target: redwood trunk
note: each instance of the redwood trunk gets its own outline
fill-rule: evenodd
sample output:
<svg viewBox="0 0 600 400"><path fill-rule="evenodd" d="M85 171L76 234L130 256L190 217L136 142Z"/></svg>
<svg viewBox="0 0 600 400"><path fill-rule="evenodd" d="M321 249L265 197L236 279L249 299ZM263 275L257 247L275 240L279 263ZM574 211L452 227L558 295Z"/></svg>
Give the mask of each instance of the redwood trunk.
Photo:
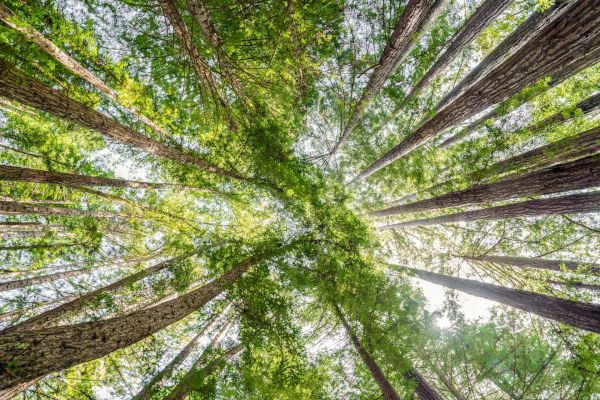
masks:
<svg viewBox="0 0 600 400"><path fill-rule="evenodd" d="M491 183L476 185L470 188L407 204L395 206L369 213L369 215L378 217L433 210L475 204L500 201L519 197L543 195L600 186L600 155L596 155L585 158L520 175L512 175Z"/></svg>
<svg viewBox="0 0 600 400"><path fill-rule="evenodd" d="M497 220L521 217L530 217L556 215L561 215L573 213L591 213L600 211L600 192L579 194L560 197L528 201L493 207L479 210L469 211L429 218L409 221L397 223L381 227L380 230L386 230L404 227L432 225L442 224L462 221L467 222L479 220Z"/></svg>
<svg viewBox="0 0 600 400"><path fill-rule="evenodd" d="M434 19L444 6L447 0L409 0L396 24L393 32L384 49L379 61L372 74L367 85L353 110L349 120L340 138L333 147L331 154L335 154L346 141L353 130L359 123L368 104L380 90L405 56L410 51L418 36L424 29L428 22Z"/></svg>
<svg viewBox="0 0 600 400"><path fill-rule="evenodd" d="M44 215L67 216L77 216L103 218L116 218L121 216L115 213L107 211L85 210L62 207L57 207L27 204L12 202L0 201L0 215Z"/></svg>
<svg viewBox="0 0 600 400"><path fill-rule="evenodd" d="M586 55L595 51L600 47L600 32L597 28L600 23L600 3L595 0L577 0L559 4L558 7L567 9L546 26L533 38L496 68L469 88L391 150L359 174L358 178L365 178L388 165L428 141L440 132L516 94L525 87L533 84L542 78L564 72L565 65L572 66L571 60L576 60L577 68L571 68L572 73L586 66L580 59L587 59Z"/></svg>
<svg viewBox="0 0 600 400"><path fill-rule="evenodd" d="M85 106L81 103L70 98L64 94L47 86L43 83L27 76L5 61L0 60L0 95L27 105L63 118L89 129L100 133L117 142L140 149L152 154L202 169L208 172L230 178L245 179L239 175L219 168L197 157L166 145L141 134L111 118Z"/></svg>
<svg viewBox="0 0 600 400"><path fill-rule="evenodd" d="M562 267L572 271L578 271L579 266L590 267L590 272L594 274L600 274L600 264L588 263L584 262L561 260L551 260L535 258L519 257L486 255L482 255L480 256L459 256L464 259L474 261L485 261L493 263L500 263L522 268L522 267L556 271L562 271Z"/></svg>
<svg viewBox="0 0 600 400"><path fill-rule="evenodd" d="M294 244L283 246L270 253L265 253L248 258L219 277L197 289L174 300L124 316L110 319L42 329L11 331L0 335L0 364L7 365L10 361L15 368L10 371L4 370L0 372L0 389L5 389L63 369L104 356L114 351L131 345L151 335L197 310L223 292L256 263L268 258L285 253Z"/></svg>
<svg viewBox="0 0 600 400"><path fill-rule="evenodd" d="M383 399L388 400L400 400L401 398L393 387L389 382L381 369L369 352L363 347L358 338L348 323L337 304L334 306L335 312L342 324L353 345L363 361L365 365L369 370L373 378L378 385L381 391Z"/></svg>
<svg viewBox="0 0 600 400"><path fill-rule="evenodd" d="M445 398L433 388L417 370L411 368L411 371L405 375L408 378L417 381L416 393L420 400L445 400Z"/></svg>
<svg viewBox="0 0 600 400"><path fill-rule="evenodd" d="M472 295L501 303L534 314L592 332L600 333L600 305L562 299L536 293L460 278L402 266L401 269L411 271L421 279Z"/></svg>

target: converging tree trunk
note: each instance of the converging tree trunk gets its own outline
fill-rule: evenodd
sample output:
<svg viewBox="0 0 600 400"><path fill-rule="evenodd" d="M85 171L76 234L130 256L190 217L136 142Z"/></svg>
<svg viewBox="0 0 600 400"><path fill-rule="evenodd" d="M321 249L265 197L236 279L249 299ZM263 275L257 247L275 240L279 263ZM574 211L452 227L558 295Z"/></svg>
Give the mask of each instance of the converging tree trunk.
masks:
<svg viewBox="0 0 600 400"><path fill-rule="evenodd" d="M46 206L12 202L0 201L0 215L43 215L66 216L97 217L95 218L116 218L121 217L120 215L109 211L89 210L84 210L71 208Z"/></svg>
<svg viewBox="0 0 600 400"><path fill-rule="evenodd" d="M58 91L51 88L39 81L28 77L4 60L0 60L0 95L73 122L86 128L100 133L120 143L143 150L149 153L198 168L228 178L245 179L238 174L221 169L197 157L166 145L139 133L115 120L92 109Z"/></svg>
<svg viewBox="0 0 600 400"><path fill-rule="evenodd" d="M561 260L550 260L546 259L522 257L504 256L486 255L474 256L462 255L461 258L473 261L483 261L487 262L505 264L521 268L530 268L557 271L561 271L565 268L575 272L582 266L584 270L588 270L593 274L600 274L600 264L589 263L585 262Z"/></svg>
<svg viewBox="0 0 600 400"><path fill-rule="evenodd" d="M354 129L359 123L368 104L380 90L405 56L410 50L418 37L422 32L429 21L433 20L443 8L447 0L409 0L395 26L392 34L385 47L378 63L374 69L367 85L357 103L352 110L351 115L340 137L331 151L334 155L346 141Z"/></svg>
<svg viewBox="0 0 600 400"><path fill-rule="evenodd" d="M61 298L22 308L12 311L5 312L0 315L0 322L4 322L18 316L28 313L40 311L66 302L74 299L78 296L67 296Z"/></svg>
<svg viewBox="0 0 600 400"><path fill-rule="evenodd" d="M470 188L407 204L399 205L380 210L373 211L368 214L377 217L402 214L414 212L434 210L471 204L478 204L492 202L527 196L537 196L546 194L577 190L600 186L600 155L596 155L585 158L520 175L511 175L491 183L476 185Z"/></svg>
<svg viewBox="0 0 600 400"><path fill-rule="evenodd" d="M424 280L479 297L498 302L534 314L592 332L600 333L600 305L562 299L536 293L465 279L407 267L395 267L399 270L409 271Z"/></svg>
<svg viewBox="0 0 600 400"><path fill-rule="evenodd" d="M568 8L551 22L537 35L530 40L509 58L482 78L449 104L440 110L430 119L409 135L400 143L359 174L357 178L366 178L381 169L425 143L442 131L475 114L516 94L526 86L534 84L543 77L552 76L563 69L572 60L579 60L600 47L600 31L596 28L600 22L600 4L594 0L568 1L566 7L562 2L556 6ZM589 65L576 64L579 69Z"/></svg>
<svg viewBox="0 0 600 400"><path fill-rule="evenodd" d="M479 210L469 211L435 217L402 222L380 227L381 230L386 230L405 227L443 224L455 222L468 222L480 220L497 220L522 217L530 217L556 215L561 215L573 213L591 213L600 211L600 192L595 192L543 199L520 202L501 206L491 207Z"/></svg>
<svg viewBox="0 0 600 400"><path fill-rule="evenodd" d="M42 34L36 30L12 12L8 7L0 4L0 20L8 26L24 35L29 40L37 45L48 54L62 65L68 70L86 81L98 90L106 95L117 104L140 121L164 136L168 135L163 129L153 122L147 117L139 112L134 106L127 106L122 103L117 92L111 88L100 79L70 56L64 52Z"/></svg>
<svg viewBox="0 0 600 400"><path fill-rule="evenodd" d="M4 389L68 367L104 356L118 349L123 348L135 343L194 312L223 292L254 265L268 258L284 254L298 243L296 241L273 250L249 257L229 270L219 277L197 289L178 298L151 308L143 309L122 317L43 329L15 330L0 334L0 363L5 366L10 364L13 368L0 370L0 389Z"/></svg>

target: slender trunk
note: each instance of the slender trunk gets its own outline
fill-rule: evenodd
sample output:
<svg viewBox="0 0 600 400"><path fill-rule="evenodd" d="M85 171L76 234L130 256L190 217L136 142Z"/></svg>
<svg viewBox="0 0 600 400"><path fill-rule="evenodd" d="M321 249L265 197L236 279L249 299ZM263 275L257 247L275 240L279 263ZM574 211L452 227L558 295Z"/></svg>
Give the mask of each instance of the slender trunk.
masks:
<svg viewBox="0 0 600 400"><path fill-rule="evenodd" d="M215 80L207 64L202 57L193 40L193 36L187 27L173 0L159 0L158 2L162 11L168 20L192 65L194 71L201 85L208 90L221 106L225 112L229 127L232 131L237 132L237 126L228 104L219 93Z"/></svg>
<svg viewBox="0 0 600 400"><path fill-rule="evenodd" d="M43 231L39 230L30 230L28 231L24 230L20 230L22 231L8 232L0 232L0 237L5 240L7 239L28 238L42 237L46 234Z"/></svg>
<svg viewBox="0 0 600 400"><path fill-rule="evenodd" d="M126 106L120 101L118 93L107 85L100 79L70 56L61 50L52 42L43 35L13 13L9 8L4 5L0 4L0 20L8 26L24 35L29 40L34 43L62 65L68 70L86 81L98 90L106 95L122 108L139 120L163 136L167 136L166 132L148 118L142 114L134 106Z"/></svg>
<svg viewBox="0 0 600 400"><path fill-rule="evenodd" d="M576 158L600 152L600 126L599 126L573 136L568 137L509 158L498 162L485 169L485 173L496 175L518 169L533 168L537 169L547 167Z"/></svg>
<svg viewBox="0 0 600 400"><path fill-rule="evenodd" d="M298 242L295 242L272 251L252 256L232 268L219 277L197 289L176 299L151 308L141 310L125 316L110 319L49 328L13 331L0 334L0 363L14 365L13 369L0 371L0 390L85 362L93 360L135 343L192 313L216 297L238 280L241 276L255 264L272 257L283 254Z"/></svg>
<svg viewBox="0 0 600 400"><path fill-rule="evenodd" d="M71 168L71 166L67 164L48 157L41 155L21 150L13 147L0 144L0 148L12 151L16 153L21 154L32 157L41 159L61 165L68 168Z"/></svg>
<svg viewBox="0 0 600 400"><path fill-rule="evenodd" d="M0 221L0 226L19 227L28 227L26 228L33 227L41 227L43 224L40 222L28 222L8 221L2 221L1 223Z"/></svg>
<svg viewBox="0 0 600 400"><path fill-rule="evenodd" d="M547 282L554 285L570 288L584 289L589 290L596 291L600 291L600 284L591 284L580 282L565 282L553 280L548 280Z"/></svg>
<svg viewBox="0 0 600 400"><path fill-rule="evenodd" d="M531 268L556 271L561 271L565 268L572 271L576 272L580 266L585 270L589 269L589 272L593 274L600 274L600 264L589 263L585 262L561 260L552 260L536 258L519 257L486 255L474 256L469 256L465 255L459 257L471 261L483 261L487 262L505 264L521 268Z"/></svg>
<svg viewBox="0 0 600 400"><path fill-rule="evenodd" d="M117 218L121 217L120 215L109 211L85 210L61 207L57 207L37 205L0 201L0 215L43 215L66 216L76 216L102 218Z"/></svg>
<svg viewBox="0 0 600 400"><path fill-rule="evenodd" d="M95 186L119 187L141 189L188 188L186 185L163 183L156 183L135 181L83 175L48 171L4 165L0 165L0 180L11 181L57 184L70 186L74 185Z"/></svg>
<svg viewBox="0 0 600 400"><path fill-rule="evenodd" d="M81 103L52 88L37 80L30 78L5 61L0 60L0 95L60 117L102 134L117 142L140 149L152 154L185 164L225 177L237 179L245 179L238 174L221 169L197 157L166 145L141 134L111 118L85 106Z"/></svg>
<svg viewBox="0 0 600 400"><path fill-rule="evenodd" d="M460 52L464 49L500 15L511 2L511 0L485 0L474 12L459 30L453 36L450 40L447 48L436 61L433 65L413 88L407 97L409 98L416 94L432 81L437 75L447 67Z"/></svg>
<svg viewBox="0 0 600 400"><path fill-rule="evenodd" d="M399 267L400 270L411 271L421 279L469 294L504 304L527 312L593 332L600 333L600 305L557 298L541 294L514 289L467 279L459 278L431 272L407 267Z"/></svg>
<svg viewBox="0 0 600 400"><path fill-rule="evenodd" d="M223 42L216 30L206 7L202 0L186 0L187 7L198 24L205 39L216 52L217 61L222 72L229 82L237 98L245 104L247 104L247 100L243 90L239 81L233 72L231 67L227 61L226 54L222 51Z"/></svg>
<svg viewBox="0 0 600 400"><path fill-rule="evenodd" d="M69 296L39 304L22 308L17 310L6 312L0 315L0 322L4 322L16 316L20 316L26 313L40 311L46 309L50 307L56 306L62 303L75 299L78 296Z"/></svg>
<svg viewBox="0 0 600 400"><path fill-rule="evenodd" d="M600 192L595 192L528 201L493 207L479 210L469 211L435 217L397 223L381 227L380 230L385 230L405 227L442 224L462 221L467 222L479 220L497 220L522 217L530 217L556 215L561 215L573 213L591 213L600 211Z"/></svg>
<svg viewBox="0 0 600 400"><path fill-rule="evenodd" d="M14 331L24 331L32 329L41 329L46 327L58 319L66 314L82 310L88 303L98 298L102 295L105 295L132 284L152 274L162 270L181 260L191 256L194 252L190 252L180 256L172 258L149 267L135 273L110 284L80 296L73 300L20 323L5 330L5 332Z"/></svg>
<svg viewBox="0 0 600 400"><path fill-rule="evenodd" d="M299 84L298 85L300 97L304 98L306 94L306 85L301 61L303 49L298 33L296 23L295 12L294 3L293 5L294 0L287 0L287 14L289 18L290 22L290 31L292 39L295 49L295 55L294 53L296 64L295 62Z"/></svg>
<svg viewBox="0 0 600 400"><path fill-rule="evenodd" d="M595 0L575 0L557 4L558 7L567 9L542 29L540 33L530 40L510 57L463 93L408 136L399 144L359 174L357 178L365 178L395 161L423 144L444 130L516 94L525 87L533 84L542 78L563 71L566 64L572 67L571 60L578 60L577 67L569 70L574 72L588 65L579 61L600 47L600 30L596 29L600 21L600 3Z"/></svg>
<svg viewBox="0 0 600 400"><path fill-rule="evenodd" d="M61 205L75 205L76 203L72 201L62 200L56 200L34 199L16 199L11 197L5 196L0 195L0 201L19 202L26 204L38 204ZM1 173L2 167L0 164L0 175ZM2 179L0 176L0 180Z"/></svg>
<svg viewBox="0 0 600 400"><path fill-rule="evenodd" d="M419 372L413 368L411 371L406 374L406 377L413 380L417 382L417 386L415 391L420 400L445 400L445 398L431 386Z"/></svg>
<svg viewBox="0 0 600 400"><path fill-rule="evenodd" d="M144 386L131 400L150 400L154 386L160 383L164 379L168 377L175 368L185 361L196 347L200 339L204 337L213 327L219 320L223 313L223 312L214 316L188 343L165 367L154 376Z"/></svg>
<svg viewBox="0 0 600 400"><path fill-rule="evenodd" d="M343 314L339 306L335 303L334 309L337 316L340 320L347 334L350 338L353 345L363 361L365 365L369 370L375 382L376 382L380 389L384 400L400 400L400 397L394 388L387 379L385 375L370 353L364 348Z"/></svg>
<svg viewBox="0 0 600 400"><path fill-rule="evenodd" d="M600 154L567 163L553 166L525 174L511 175L491 183L476 185L466 189L411 203L374 211L369 213L370 216L386 216L425 211L436 210L445 208L499 201L521 197L542 195L584 189L600 185Z"/></svg>
<svg viewBox="0 0 600 400"><path fill-rule="evenodd" d="M70 247L83 246L85 243L46 243L42 244L38 244L18 245L4 246L0 246L0 251L24 250L44 249L59 248Z"/></svg>
<svg viewBox="0 0 600 400"><path fill-rule="evenodd" d="M361 96L354 108L341 136L331 150L331 154L335 154L346 141L354 129L359 123L368 104L376 95L412 47L428 23L436 17L445 5L448 0L409 0L395 26L391 36L385 47L378 63L372 73L368 83Z"/></svg>
<svg viewBox="0 0 600 400"><path fill-rule="evenodd" d="M29 387L35 384L40 379L36 379L31 381L21 383L10 388L5 390L0 390L0 400L7 400L12 399L25 390Z"/></svg>

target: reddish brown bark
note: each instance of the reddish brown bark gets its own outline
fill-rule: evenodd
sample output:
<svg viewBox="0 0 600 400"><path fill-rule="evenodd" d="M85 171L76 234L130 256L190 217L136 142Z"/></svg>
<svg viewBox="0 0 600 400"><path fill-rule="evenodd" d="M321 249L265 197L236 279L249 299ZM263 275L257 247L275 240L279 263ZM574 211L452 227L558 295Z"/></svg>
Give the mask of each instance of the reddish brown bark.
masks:
<svg viewBox="0 0 600 400"><path fill-rule="evenodd" d="M465 279L407 267L400 267L397 269L410 271L424 280L479 297L498 302L527 312L593 332L600 333L600 305L562 299L536 293Z"/></svg>
<svg viewBox="0 0 600 400"><path fill-rule="evenodd" d="M435 217L402 222L380 227L381 230L385 230L406 227L443 224L455 222L469 222L479 220L497 220L522 217L533 217L540 216L561 215L573 213L591 213L600 211L600 192L591 193L578 194L552 198L528 201L487 208L479 210L469 211Z"/></svg>
<svg viewBox="0 0 600 400"><path fill-rule="evenodd" d="M143 150L149 153L198 168L225 177L239 179L245 179L238 174L221 169L197 157L166 145L141 134L111 118L85 106L81 103L70 98L64 94L47 86L43 83L27 76L5 61L0 59L0 95L10 99L50 113L68 120L89 129L100 133L120 143Z"/></svg>
<svg viewBox="0 0 600 400"><path fill-rule="evenodd" d="M495 263L500 263L522 268L531 268L556 271L562 271L563 267L572 271L577 271L579 266L590 267L590 271L592 274L596 274L600 273L600 264L588 263L575 261L559 260L552 260L536 258L488 255L472 256L460 256L461 258L473 261L485 261Z"/></svg>
<svg viewBox="0 0 600 400"><path fill-rule="evenodd" d="M368 104L379 91L414 44L418 36L429 22L436 17L448 0L409 0L395 26L392 34L385 47L378 63L370 77L369 81L358 102L354 107L349 120L341 136L332 149L330 154L335 154L346 141L354 129L359 123Z"/></svg>
<svg viewBox="0 0 600 400"><path fill-rule="evenodd" d="M516 94L525 87L534 84L540 79L563 71L566 65L572 66L572 60L576 60L577 68L571 68L571 72L586 67L581 61L600 47L600 31L596 28L600 22L600 3L594 0L575 0L559 6L567 9L562 13L510 57L470 87L466 91L445 107L441 109L430 119L409 135L400 143L359 174L357 178L365 178L395 161L431 139L440 132Z"/></svg>
<svg viewBox="0 0 600 400"><path fill-rule="evenodd" d="M515 198L529 196L537 196L546 194L585 189L591 187L600 186L600 154L520 175L511 175L491 183L476 185L466 189L407 204L399 205L376 211L370 212L370 216L386 216L454 207L466 205L500 201Z"/></svg>

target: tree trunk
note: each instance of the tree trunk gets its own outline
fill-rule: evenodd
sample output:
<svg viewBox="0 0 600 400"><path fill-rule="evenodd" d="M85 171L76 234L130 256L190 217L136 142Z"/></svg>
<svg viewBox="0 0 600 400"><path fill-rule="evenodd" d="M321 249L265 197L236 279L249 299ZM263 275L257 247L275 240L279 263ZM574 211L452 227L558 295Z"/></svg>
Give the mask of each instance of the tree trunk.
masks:
<svg viewBox="0 0 600 400"><path fill-rule="evenodd" d="M11 181L57 184L70 186L74 185L95 186L122 187L127 188L142 189L189 188L185 185L164 183L156 183L135 181L83 175L48 171L4 165L0 165L0 180Z"/></svg>
<svg viewBox="0 0 600 400"><path fill-rule="evenodd" d="M566 64L571 65L571 60L580 60L600 47L600 30L596 29L600 21L600 3L595 0L576 0L558 4L559 8L566 7L566 10L551 22L537 35L530 40L509 58L473 85L448 105L442 108L430 119L391 150L359 174L357 178L365 178L395 161L431 139L437 134L454 125L516 94L525 87L533 84L542 78L561 72ZM571 68L572 73L588 65L577 61L577 68Z"/></svg>
<svg viewBox="0 0 600 400"><path fill-rule="evenodd" d="M475 204L494 202L521 197L542 195L584 189L600 185L600 154L524 174L512 175L491 183L476 185L466 189L411 203L374 211L369 213L370 216L386 216L425 211Z"/></svg>
<svg viewBox="0 0 600 400"><path fill-rule="evenodd" d="M27 76L5 61L0 59L0 95L63 118L89 129L100 133L117 142L140 149L152 154L185 164L225 177L237 179L245 179L238 174L221 169L197 157L166 145L141 134L111 118L85 106L81 103L70 98L62 93L47 86L43 83Z"/></svg>
<svg viewBox="0 0 600 400"><path fill-rule="evenodd" d="M0 389L5 389L13 386L80 363L93 360L135 343L194 312L223 292L255 264L272 257L283 254L298 242L282 246L275 250L252 256L233 267L221 276L197 289L178 298L151 308L141 310L125 316L105 320L93 321L71 325L29 330L9 331L0 335L0 363L5 366L10 363L15 368L0 370Z"/></svg>
<svg viewBox="0 0 600 400"><path fill-rule="evenodd" d="M486 174L492 174L496 175L518 169L526 169L533 168L537 169L547 167L576 158L600 152L600 126L599 126L573 136L568 137L546 145L503 160L496 163L485 169Z"/></svg>
<svg viewBox="0 0 600 400"><path fill-rule="evenodd" d="M369 370L373 378L378 385L381 391L384 400L400 400L400 396L389 382L381 369L369 352L363 347L358 338L343 315L339 306L335 303L334 309L337 316L340 320L347 334L350 338L353 345L363 361L365 365Z"/></svg>
<svg viewBox="0 0 600 400"><path fill-rule="evenodd" d="M17 310L11 311L6 312L0 315L0 322L4 322L16 316L22 315L28 312L35 312L52 307L65 302L70 301L76 298L78 296L69 296L61 298L32 306L22 308Z"/></svg>
<svg viewBox="0 0 600 400"><path fill-rule="evenodd" d="M5 332L14 331L23 331L33 329L41 329L46 327L67 313L78 311L82 310L88 302L92 301L101 295L105 295L132 284L152 274L160 271L183 259L191 256L194 252L190 252L183 255L167 260L144 269L101 288L94 290L58 307L52 309L5 330Z"/></svg>
<svg viewBox="0 0 600 400"><path fill-rule="evenodd" d="M0 221L0 226L19 227L28 227L26 228L33 227L41 227L43 224L40 222L28 222L8 221Z"/></svg>
<svg viewBox="0 0 600 400"><path fill-rule="evenodd" d="M410 50L427 24L437 16L448 0L409 0L395 26L391 36L385 47L378 63L370 77L369 81L358 102L354 107L349 120L341 136L332 149L330 154L335 154L346 141L353 130L359 123L368 104L380 90L405 56Z"/></svg>
<svg viewBox="0 0 600 400"><path fill-rule="evenodd" d="M511 0L485 0L474 12L459 30L453 36L450 40L447 48L420 80L412 89L407 98L410 98L419 92L427 85L443 70L447 67L460 52L464 49L500 15L511 2Z"/></svg>
<svg viewBox="0 0 600 400"><path fill-rule="evenodd" d="M72 216L76 216L102 218L117 218L121 217L120 215L109 211L85 210L62 207L57 207L37 205L0 201L0 215L28 215L32 214L37 215Z"/></svg>
<svg viewBox="0 0 600 400"><path fill-rule="evenodd" d="M150 400L154 386L160 383L164 379L168 377L175 368L185 361L196 347L200 339L208 333L218 321L223 314L223 311L213 317L200 331L197 335L195 335L181 351L160 371L147 383L144 386L131 400Z"/></svg>
<svg viewBox="0 0 600 400"><path fill-rule="evenodd" d="M40 379L36 379L31 381L21 383L10 388L5 390L0 390L0 400L8 400L12 399L29 387L35 384Z"/></svg>
<svg viewBox="0 0 600 400"><path fill-rule="evenodd" d="M551 260L536 258L519 257L486 255L474 256L469 256L465 255L459 257L471 261L481 261L505 264L521 268L531 268L556 271L562 271L563 267L569 270L576 272L580 266L585 267L590 267L589 271L593 274L600 274L600 264L589 263L576 261L558 260Z"/></svg>
<svg viewBox="0 0 600 400"><path fill-rule="evenodd" d="M580 282L565 282L553 280L548 280L547 282L554 285L570 288L571 287L579 289L585 289L595 291L600 291L600 285L598 284L591 284Z"/></svg>
<svg viewBox="0 0 600 400"><path fill-rule="evenodd" d="M210 94L214 97L223 109L230 129L234 132L237 132L237 125L234 119L229 106L218 91L217 85L211 71L198 50L193 40L193 36L187 27L173 0L159 0L158 2L164 14L167 18L192 65L194 71L202 87L208 90Z"/></svg>
<svg viewBox="0 0 600 400"><path fill-rule="evenodd" d="M418 371L413 368L410 372L406 374L406 377L410 379L415 380L417 383L416 393L420 400L445 400L445 398L432 387Z"/></svg>
<svg viewBox="0 0 600 400"><path fill-rule="evenodd" d="M460 278L445 275L407 267L399 267L399 270L411 271L421 279L475 296L498 302L534 314L592 332L600 333L600 305L562 299L536 293Z"/></svg>
<svg viewBox="0 0 600 400"><path fill-rule="evenodd" d="M70 56L61 50L43 35L13 13L9 8L4 5L0 4L0 20L8 26L24 35L29 40L37 45L48 54L62 65L68 70L86 81L98 90L106 95L118 105L137 119L145 124L158 133L164 136L168 135L165 131L141 113L133 106L126 106L120 101L118 93L107 85L100 79Z"/></svg>
<svg viewBox="0 0 600 400"><path fill-rule="evenodd" d="M588 193L528 201L493 207L479 210L469 211L435 217L410 221L402 222L380 227L381 230L386 230L405 227L442 224L462 221L467 222L479 220L497 220L521 217L530 217L556 215L561 215L573 213L591 213L600 211L600 192Z"/></svg>

